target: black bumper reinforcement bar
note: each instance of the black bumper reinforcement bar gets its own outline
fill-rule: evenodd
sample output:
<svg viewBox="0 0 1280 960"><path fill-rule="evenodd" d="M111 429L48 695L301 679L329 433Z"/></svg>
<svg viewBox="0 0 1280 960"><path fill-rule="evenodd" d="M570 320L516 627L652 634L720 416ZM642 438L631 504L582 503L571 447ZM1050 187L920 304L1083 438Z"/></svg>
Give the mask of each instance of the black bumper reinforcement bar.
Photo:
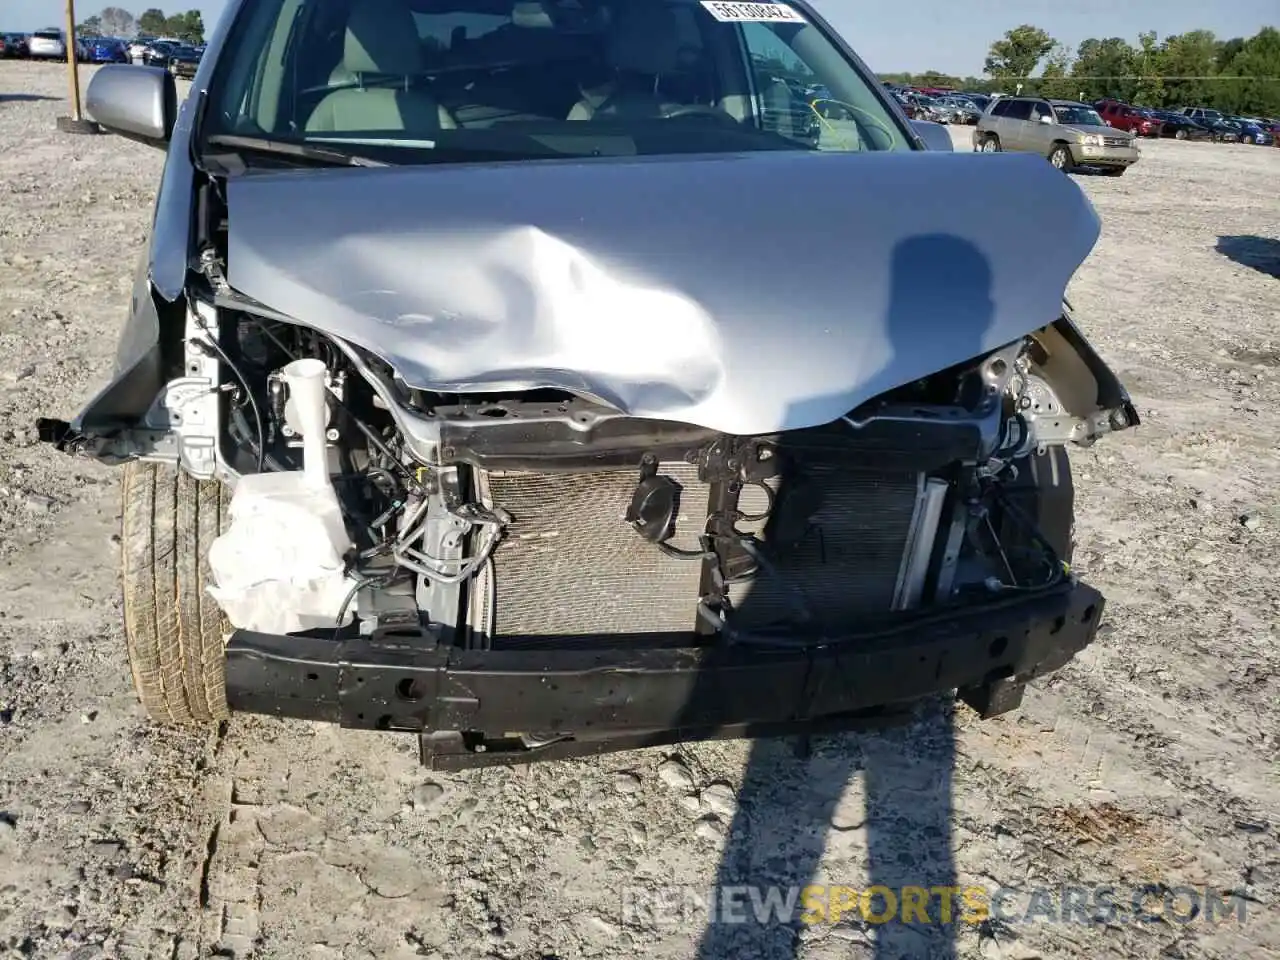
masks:
<svg viewBox="0 0 1280 960"><path fill-rule="evenodd" d="M523 649L510 637L500 651L441 647L417 625L386 626L358 639L334 640L236 631L227 646L227 697L231 710L331 722L350 728L408 731L421 735L424 762L444 768L556 758L694 739L810 733L883 725L901 717L903 704L953 690L986 718L1018 707L1025 682L1061 667L1092 641L1103 611L1103 596L1082 582L1068 581L1052 589L1004 598L948 616L906 623L817 647L784 649L749 646L673 646L670 634L600 640L567 636L561 645L539 636L537 649Z"/></svg>

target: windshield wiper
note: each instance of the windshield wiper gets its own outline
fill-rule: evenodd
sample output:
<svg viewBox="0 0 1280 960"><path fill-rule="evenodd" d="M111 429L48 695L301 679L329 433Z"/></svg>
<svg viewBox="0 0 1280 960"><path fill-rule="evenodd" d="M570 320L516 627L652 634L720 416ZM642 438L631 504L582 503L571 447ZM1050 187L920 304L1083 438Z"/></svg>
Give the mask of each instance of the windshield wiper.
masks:
<svg viewBox="0 0 1280 960"><path fill-rule="evenodd" d="M340 150L300 143L258 137L227 134L212 134L205 140L206 144L231 148L235 150L289 157L320 164L338 166L381 167L392 166L387 162Z"/></svg>

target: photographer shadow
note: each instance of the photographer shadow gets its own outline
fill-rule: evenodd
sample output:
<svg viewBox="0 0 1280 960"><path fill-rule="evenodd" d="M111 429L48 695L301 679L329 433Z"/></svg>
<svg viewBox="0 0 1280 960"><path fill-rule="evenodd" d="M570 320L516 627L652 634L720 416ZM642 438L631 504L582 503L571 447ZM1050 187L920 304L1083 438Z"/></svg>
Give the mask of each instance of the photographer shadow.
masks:
<svg viewBox="0 0 1280 960"><path fill-rule="evenodd" d="M722 899L726 888L745 886L766 897L768 890L801 891L792 909L773 915L744 897L746 918L713 915L696 948L697 960L793 959L953 960L960 904L938 888L956 888L957 878L952 848L953 774L955 755L953 697L944 695L916 703L908 723L876 731L754 740L714 881ZM940 358L937 369L981 355L994 316L991 268L984 254L969 241L950 235L921 235L902 241L894 250L885 331L893 355ZM717 693L710 678L690 696L690 712ZM747 617L752 600L749 594L738 613ZM857 671L853 656L841 673ZM859 685L874 684L874 678L858 677Z"/></svg>

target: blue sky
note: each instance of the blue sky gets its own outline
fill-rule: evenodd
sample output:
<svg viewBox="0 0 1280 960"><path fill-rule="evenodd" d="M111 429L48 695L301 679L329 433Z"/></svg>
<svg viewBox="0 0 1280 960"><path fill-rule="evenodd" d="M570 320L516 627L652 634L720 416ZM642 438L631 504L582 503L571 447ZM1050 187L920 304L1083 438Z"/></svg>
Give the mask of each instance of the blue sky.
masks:
<svg viewBox="0 0 1280 960"><path fill-rule="evenodd" d="M1223 38L1251 35L1264 25L1280 25L1280 7L1275 0L1224 0L1218 4L1195 0L908 0L904 3L887 3L882 0L812 0L817 8L829 19L873 69L880 72L935 69L953 73L979 75L990 42L1012 26L1032 22L1073 48L1085 37L1121 36L1134 43L1139 32L1154 29L1161 36L1201 28L1210 29ZM63 0L0 0L0 30L29 30L63 21ZM223 10L224 0L190 0L170 6L163 2L120 2L116 4L138 12L153 4L169 12L199 8L209 29ZM79 0L76 15L81 19L110 4L104 0Z"/></svg>

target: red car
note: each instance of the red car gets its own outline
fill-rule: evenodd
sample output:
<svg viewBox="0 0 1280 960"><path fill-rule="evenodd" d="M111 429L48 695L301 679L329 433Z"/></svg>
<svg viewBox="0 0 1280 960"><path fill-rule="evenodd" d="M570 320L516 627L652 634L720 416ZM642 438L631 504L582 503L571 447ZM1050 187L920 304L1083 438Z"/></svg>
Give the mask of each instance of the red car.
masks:
<svg viewBox="0 0 1280 960"><path fill-rule="evenodd" d="M1133 133L1137 136L1159 137L1161 122L1143 109L1116 100L1102 100L1094 104L1095 109L1109 125L1115 128Z"/></svg>

